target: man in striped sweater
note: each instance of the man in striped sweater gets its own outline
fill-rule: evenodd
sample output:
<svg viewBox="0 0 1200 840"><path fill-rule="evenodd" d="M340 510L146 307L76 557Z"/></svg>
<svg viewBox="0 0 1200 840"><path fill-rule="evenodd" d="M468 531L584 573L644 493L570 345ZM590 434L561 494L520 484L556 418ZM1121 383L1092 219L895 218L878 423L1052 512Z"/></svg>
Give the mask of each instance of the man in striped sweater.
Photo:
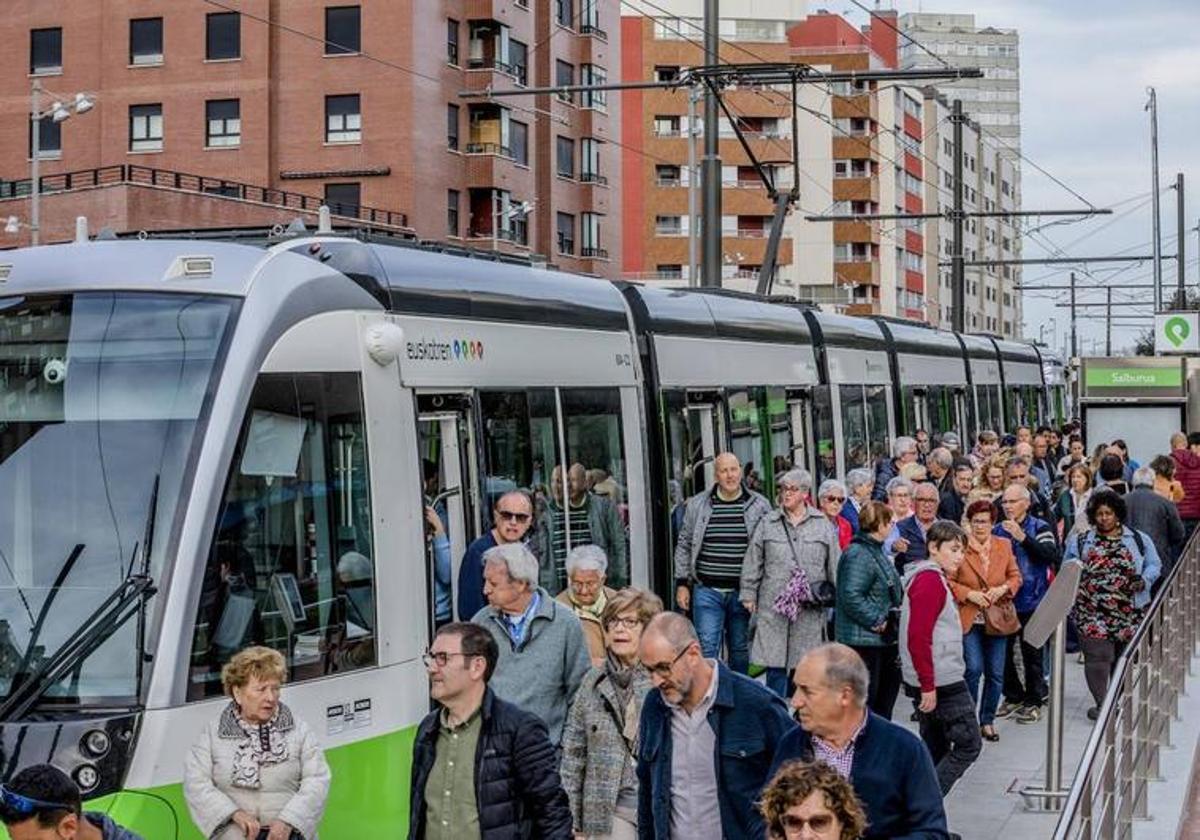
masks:
<svg viewBox="0 0 1200 840"><path fill-rule="evenodd" d="M749 613L737 598L743 563L750 539L763 516L771 511L771 506L765 497L742 486L742 466L734 454L726 452L717 456L714 463L717 481L714 487L691 498L687 503L674 557L678 607L686 611L690 608L704 658L719 658L723 644L728 643L728 660L731 670L745 674L749 665Z"/></svg>

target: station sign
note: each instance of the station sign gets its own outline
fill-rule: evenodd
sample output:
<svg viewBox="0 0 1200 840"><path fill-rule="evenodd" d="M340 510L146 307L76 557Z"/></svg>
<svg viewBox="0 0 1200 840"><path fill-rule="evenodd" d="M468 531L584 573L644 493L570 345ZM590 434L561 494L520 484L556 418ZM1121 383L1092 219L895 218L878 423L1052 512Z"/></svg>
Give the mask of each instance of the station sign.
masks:
<svg viewBox="0 0 1200 840"><path fill-rule="evenodd" d="M1084 400L1131 400L1148 399L1181 400L1186 398L1186 379L1183 359L1166 357L1145 357L1117 358L1106 357L1102 358L1084 358L1082 364L1081 395Z"/></svg>
<svg viewBox="0 0 1200 840"><path fill-rule="evenodd" d="M1170 354L1183 353L1200 354L1200 311L1182 311L1155 314L1154 343L1156 354Z"/></svg>

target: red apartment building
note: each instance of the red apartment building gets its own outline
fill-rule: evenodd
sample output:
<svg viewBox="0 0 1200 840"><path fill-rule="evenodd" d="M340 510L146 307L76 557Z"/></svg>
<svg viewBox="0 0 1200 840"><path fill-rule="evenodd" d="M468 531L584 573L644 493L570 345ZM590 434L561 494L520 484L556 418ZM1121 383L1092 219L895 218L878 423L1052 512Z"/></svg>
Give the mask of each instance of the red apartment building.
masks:
<svg viewBox="0 0 1200 840"><path fill-rule="evenodd" d="M52 3L35 0L9 0L0 30L12 48L0 60L0 214L28 222L31 87L44 88L43 107L85 91L96 100L92 111L41 125L42 242L68 238L76 214L122 231L285 223L326 201L342 220L477 247L541 255L566 270L611 275L620 251L618 160L610 140L618 135L619 116L602 94L466 100L459 92L605 80L619 65L617 0L221 0L104 0Z"/></svg>

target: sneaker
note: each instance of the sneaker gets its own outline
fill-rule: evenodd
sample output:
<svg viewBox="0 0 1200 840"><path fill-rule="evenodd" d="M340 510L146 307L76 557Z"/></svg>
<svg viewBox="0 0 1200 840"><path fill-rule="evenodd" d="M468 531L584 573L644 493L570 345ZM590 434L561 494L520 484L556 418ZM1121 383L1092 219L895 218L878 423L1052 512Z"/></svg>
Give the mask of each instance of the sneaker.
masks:
<svg viewBox="0 0 1200 840"><path fill-rule="evenodd" d="M1005 700L999 707L994 715L998 718L1006 718L1022 710L1024 704L1012 702Z"/></svg>
<svg viewBox="0 0 1200 840"><path fill-rule="evenodd" d="M1016 714L1015 719L1018 724L1030 724L1037 723L1041 717L1041 708L1038 706L1025 706Z"/></svg>

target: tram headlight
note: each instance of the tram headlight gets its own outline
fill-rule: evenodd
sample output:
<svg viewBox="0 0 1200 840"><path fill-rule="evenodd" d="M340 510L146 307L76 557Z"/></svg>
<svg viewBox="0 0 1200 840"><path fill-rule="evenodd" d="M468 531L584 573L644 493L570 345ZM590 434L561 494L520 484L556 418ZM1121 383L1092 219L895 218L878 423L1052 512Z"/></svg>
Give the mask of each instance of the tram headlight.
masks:
<svg viewBox="0 0 1200 840"><path fill-rule="evenodd" d="M82 744L84 751L91 756L95 758L100 758L107 754L111 746L111 740L108 734L102 730L96 729L88 732L83 736Z"/></svg>
<svg viewBox="0 0 1200 840"><path fill-rule="evenodd" d="M75 769L72 775L74 780L83 794L92 790L98 785L100 777L97 768L90 764L84 764Z"/></svg>

